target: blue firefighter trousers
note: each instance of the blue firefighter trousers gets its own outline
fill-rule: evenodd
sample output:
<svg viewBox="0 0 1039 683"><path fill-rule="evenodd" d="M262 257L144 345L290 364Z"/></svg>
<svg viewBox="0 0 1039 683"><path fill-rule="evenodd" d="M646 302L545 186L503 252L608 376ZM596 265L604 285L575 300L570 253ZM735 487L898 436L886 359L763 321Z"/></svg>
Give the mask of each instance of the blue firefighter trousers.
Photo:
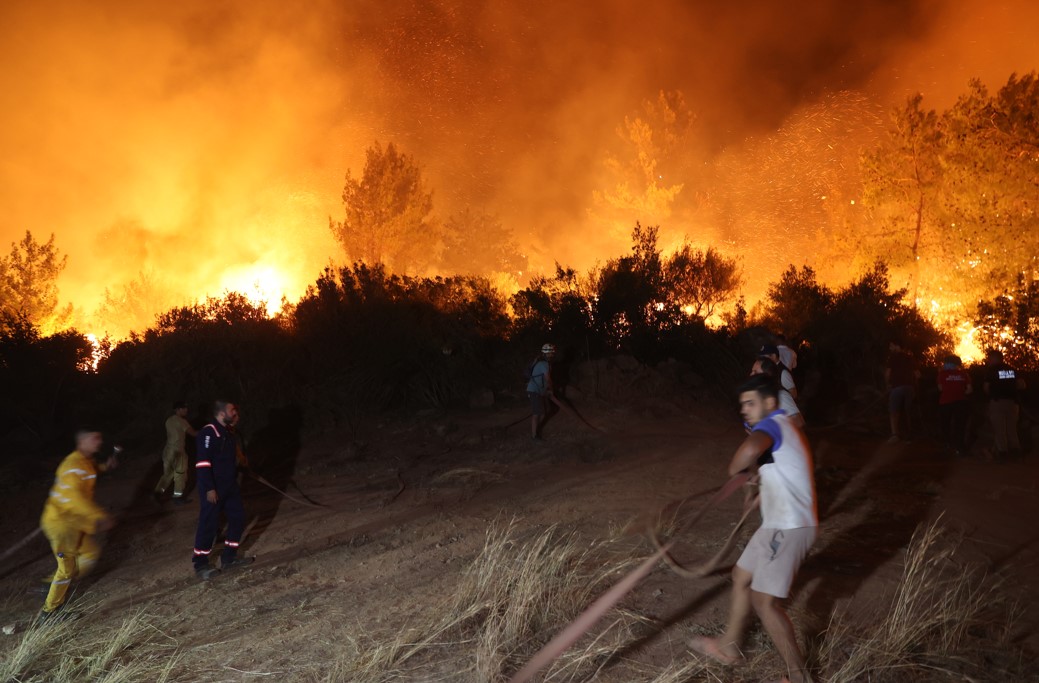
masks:
<svg viewBox="0 0 1039 683"><path fill-rule="evenodd" d="M218 498L217 503L209 503L204 492L199 490L200 512L193 554L193 563L196 570L207 567L209 563L209 556L218 531L221 512L225 515L227 520L227 530L225 536L225 544L220 561L225 565L235 559L244 528L245 516L240 490L236 484L225 490L217 490Z"/></svg>

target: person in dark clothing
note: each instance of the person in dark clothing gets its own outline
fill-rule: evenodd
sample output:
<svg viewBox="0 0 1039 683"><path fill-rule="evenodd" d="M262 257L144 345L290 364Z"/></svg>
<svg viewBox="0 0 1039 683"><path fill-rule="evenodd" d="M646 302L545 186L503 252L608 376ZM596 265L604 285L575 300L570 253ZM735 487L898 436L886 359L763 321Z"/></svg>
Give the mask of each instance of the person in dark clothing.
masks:
<svg viewBox="0 0 1039 683"><path fill-rule="evenodd" d="M891 432L890 441L894 442L902 438L908 438L912 430L911 411L914 398L916 382L919 376L913 357L896 342L892 341L889 346L890 351L885 372L885 378L889 393L889 411ZM904 417L904 430L899 429Z"/></svg>
<svg viewBox="0 0 1039 683"><path fill-rule="evenodd" d="M987 371L984 386L985 393L989 396L989 416L993 427L996 453L996 457L1019 456L1021 448L1017 430L1019 411L1019 395L1025 388L1025 383L1018 373L1005 362L1002 352L990 349L986 358Z"/></svg>
<svg viewBox="0 0 1039 683"><path fill-rule="evenodd" d="M196 436L197 448L196 474L200 511L193 554L193 564L197 576L206 581L221 570L209 564L209 556L216 537L221 513L227 517L227 530L221 560L221 569L231 569L251 564L255 558L236 556L244 528L245 514L237 478L238 440L231 428L238 420L238 411L233 403L218 401L215 405L215 420L201 429Z"/></svg>
<svg viewBox="0 0 1039 683"><path fill-rule="evenodd" d="M957 456L966 456L965 436L969 412L968 396L972 393L972 385L970 376L963 368L961 359L957 356L951 355L945 358L941 369L938 374L937 381L939 392L939 416L942 439L945 446Z"/></svg>

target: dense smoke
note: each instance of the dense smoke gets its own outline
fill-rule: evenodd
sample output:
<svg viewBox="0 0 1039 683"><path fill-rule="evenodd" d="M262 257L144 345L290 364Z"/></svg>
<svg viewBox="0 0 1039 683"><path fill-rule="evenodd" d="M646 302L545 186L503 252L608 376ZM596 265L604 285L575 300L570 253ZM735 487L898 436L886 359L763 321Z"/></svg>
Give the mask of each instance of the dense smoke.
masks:
<svg viewBox="0 0 1039 683"><path fill-rule="evenodd" d="M696 208L711 202L693 169L720 168L733 177L783 146L772 141L796 134L833 102L838 112L865 111L871 132L884 109L921 90L931 107L946 106L975 75L996 87L1012 72L1036 68L1036 48L1024 31L1039 18L1031 3L882 2L860 3L689 2L508 3L417 1L312 2L298 7L277 2L90 3L6 2L0 9L3 105L0 238L5 246L29 229L42 240L52 232L70 260L60 290L88 322L107 288L113 296L133 281L144 282L157 308L230 288L296 297L326 262L344 258L328 231L328 217L340 218L343 174L362 170L365 148L375 141L393 142L421 163L440 217L468 207L498 214L539 270L559 261L585 268L626 248L595 208L592 195L615 184L605 160L629 153L617 130L662 92L681 92L691 117L681 151L681 200L661 231L672 241L681 235L746 251L770 226L768 203L754 216L719 225ZM786 236L768 243L777 270L751 269L756 279L772 277L787 263L804 261L803 232L785 216ZM840 164L850 164L870 135L857 135L841 152Z"/></svg>

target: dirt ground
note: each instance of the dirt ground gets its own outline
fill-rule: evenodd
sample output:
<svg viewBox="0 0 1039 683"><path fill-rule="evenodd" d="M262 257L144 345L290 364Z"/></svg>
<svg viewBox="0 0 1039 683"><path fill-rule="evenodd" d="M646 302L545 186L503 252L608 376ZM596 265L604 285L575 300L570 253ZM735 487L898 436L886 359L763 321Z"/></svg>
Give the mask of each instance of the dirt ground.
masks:
<svg viewBox="0 0 1039 683"><path fill-rule="evenodd" d="M301 441L296 429L270 425L249 440L263 476L294 496L328 507L311 507L281 497L253 480L245 484L245 506L252 525L244 547L258 559L253 567L203 583L195 579L189 565L198 505L158 507L149 497L158 473L158 453L126 453L122 468L98 481L97 500L120 516L120 524L108 535L100 569L73 598L98 604L85 621L113 626L137 606L171 620L166 636L204 661L191 663L209 681L305 680L305 672L340 655L350 634L391 632L440 602L480 550L489 526L513 519L533 536L558 523L591 539L618 532L634 518L695 493L699 502L724 482L726 462L743 435L733 409L706 401L692 408L658 404L616 406L589 400L580 404L586 417L609 432L600 435L564 413L547 426L545 444L531 443L526 421L504 428L524 413L519 400L492 409L418 415ZM962 562L979 562L1025 610L1014 626L1012 641L1032 653L1039 652L1034 606L1039 600L1039 534L1035 526L1039 455L1000 465L977 457L952 460L927 439L889 444L881 434L821 427L808 431L815 452L821 533L800 575L790 607L802 637L818 637L836 608L863 615L885 604L899 578L906 547L918 525L937 519L959 540ZM632 657L651 662L690 658L684 644L691 632L718 630L728 607L725 573L697 580L682 578L661 565L625 601L626 606L656 620ZM43 598L26 592L53 568L45 542L39 537L0 567L0 623L21 622L38 610ZM34 528L49 482L29 483L5 502L0 531L0 550L8 547ZM682 538L675 555L700 560L721 544L739 515L734 499L708 515ZM0 636L0 654L15 646L16 636Z"/></svg>

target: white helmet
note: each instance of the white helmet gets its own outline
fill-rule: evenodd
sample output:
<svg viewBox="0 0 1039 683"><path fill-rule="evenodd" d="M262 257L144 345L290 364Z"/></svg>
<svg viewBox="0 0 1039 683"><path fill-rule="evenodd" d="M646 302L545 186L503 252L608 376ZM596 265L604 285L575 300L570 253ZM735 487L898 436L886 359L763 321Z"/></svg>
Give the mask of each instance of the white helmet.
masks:
<svg viewBox="0 0 1039 683"><path fill-rule="evenodd" d="M550 354L555 353L557 349L555 345L550 343L547 343L542 346L541 351L542 354Z"/></svg>

